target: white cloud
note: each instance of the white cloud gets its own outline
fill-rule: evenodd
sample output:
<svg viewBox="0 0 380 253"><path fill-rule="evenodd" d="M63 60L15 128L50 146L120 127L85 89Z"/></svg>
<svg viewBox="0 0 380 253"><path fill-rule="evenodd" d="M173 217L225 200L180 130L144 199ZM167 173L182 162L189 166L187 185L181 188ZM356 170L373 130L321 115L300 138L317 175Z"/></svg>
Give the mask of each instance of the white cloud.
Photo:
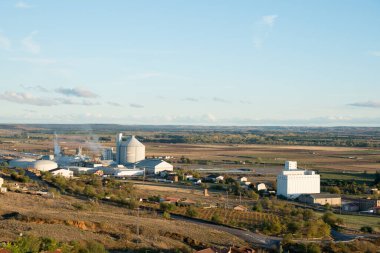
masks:
<svg viewBox="0 0 380 253"><path fill-rule="evenodd" d="M22 84L20 86L24 89L29 90L43 92L49 92L49 90L40 85L28 85L30 86Z"/></svg>
<svg viewBox="0 0 380 253"><path fill-rule="evenodd" d="M261 21L264 25L272 27L274 26L276 21L278 17L278 15L265 15L267 16L262 16Z"/></svg>
<svg viewBox="0 0 380 253"><path fill-rule="evenodd" d="M372 101L367 101L365 102L358 102L349 104L350 106L361 107L376 108L380 108L380 102Z"/></svg>
<svg viewBox="0 0 380 253"><path fill-rule="evenodd" d="M40 53L41 49L39 44L34 41L34 37L39 33L37 31L33 31L35 32L30 33L30 35L22 39L21 43L23 46L25 51L30 52L28 53L36 54Z"/></svg>
<svg viewBox="0 0 380 253"><path fill-rule="evenodd" d="M142 108L145 106L140 104L131 103L130 106L130 107L137 108Z"/></svg>
<svg viewBox="0 0 380 253"><path fill-rule="evenodd" d="M11 47L11 43L10 39L9 39L5 36L1 34L0 35L0 48L2 49L9 50Z"/></svg>
<svg viewBox="0 0 380 253"><path fill-rule="evenodd" d="M267 39L278 18L278 15L266 15L261 17L258 21L256 21L253 34L253 44L256 49L261 49L264 44L264 43Z"/></svg>
<svg viewBox="0 0 380 253"><path fill-rule="evenodd" d="M380 57L380 51L374 51L370 52L370 55L377 57Z"/></svg>
<svg viewBox="0 0 380 253"><path fill-rule="evenodd" d="M188 97L183 99L185 101L193 102L197 102L200 100L198 98L192 97Z"/></svg>
<svg viewBox="0 0 380 253"><path fill-rule="evenodd" d="M58 93L68 96L80 97L87 98L95 98L99 96L92 91L87 89L81 88L75 87L77 88L61 88L54 90Z"/></svg>
<svg viewBox="0 0 380 253"><path fill-rule="evenodd" d="M33 64L47 65L50 65L56 63L56 60L47 58L39 58L21 57L13 57L8 59L11 61L23 62Z"/></svg>
<svg viewBox="0 0 380 253"><path fill-rule="evenodd" d="M32 6L25 2L21 1L20 1L18 2L17 2L15 6L16 8L25 9L31 8Z"/></svg>
<svg viewBox="0 0 380 253"><path fill-rule="evenodd" d="M0 98L1 100L5 100L11 102L22 104L26 104L40 106L49 106L56 105L58 101L53 100L53 99L37 97L32 94L28 93L20 92L11 92L7 91L0 94Z"/></svg>
<svg viewBox="0 0 380 253"><path fill-rule="evenodd" d="M228 103L231 102L223 98L218 97L214 97L213 100L213 101L218 102L224 103Z"/></svg>
<svg viewBox="0 0 380 253"><path fill-rule="evenodd" d="M113 106L117 107L121 107L122 105L121 104L116 102L108 101L107 104Z"/></svg>
<svg viewBox="0 0 380 253"><path fill-rule="evenodd" d="M62 98L57 98L59 99L55 99L61 104L68 105L82 105L89 106L100 105L100 103L98 102L93 102L86 100L78 101L70 99Z"/></svg>

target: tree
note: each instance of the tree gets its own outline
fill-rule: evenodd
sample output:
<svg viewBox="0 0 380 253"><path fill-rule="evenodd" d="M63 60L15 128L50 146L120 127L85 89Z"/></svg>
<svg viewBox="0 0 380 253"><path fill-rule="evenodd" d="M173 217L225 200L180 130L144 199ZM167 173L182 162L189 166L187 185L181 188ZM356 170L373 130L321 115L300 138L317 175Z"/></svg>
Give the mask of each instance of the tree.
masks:
<svg viewBox="0 0 380 253"><path fill-rule="evenodd" d="M190 216L191 217L195 217L199 214L198 213L195 209L194 207L189 206L186 210L186 215Z"/></svg>
<svg viewBox="0 0 380 253"><path fill-rule="evenodd" d="M222 219L219 214L215 213L214 213L211 219L211 221L212 221L219 224L222 223Z"/></svg>
<svg viewBox="0 0 380 253"><path fill-rule="evenodd" d="M312 243L308 245L307 246L307 252L310 253L321 253L321 249L319 245Z"/></svg>
<svg viewBox="0 0 380 253"><path fill-rule="evenodd" d="M160 205L160 209L165 212L172 211L175 209L175 205L171 203L169 203L161 202Z"/></svg>
<svg viewBox="0 0 380 253"><path fill-rule="evenodd" d="M370 226L364 226L360 228L360 232L361 231L365 233L373 233L374 231L372 227Z"/></svg>
<svg viewBox="0 0 380 253"><path fill-rule="evenodd" d="M165 211L162 216L164 219L170 219L170 213L169 213Z"/></svg>

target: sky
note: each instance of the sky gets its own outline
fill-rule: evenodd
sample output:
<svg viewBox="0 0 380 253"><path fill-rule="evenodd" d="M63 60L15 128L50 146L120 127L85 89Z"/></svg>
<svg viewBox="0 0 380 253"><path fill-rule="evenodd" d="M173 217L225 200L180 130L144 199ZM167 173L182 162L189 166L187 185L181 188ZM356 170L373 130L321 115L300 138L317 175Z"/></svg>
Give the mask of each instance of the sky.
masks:
<svg viewBox="0 0 380 253"><path fill-rule="evenodd" d="M111 1L87 0L48 1L44 0L0 0L0 123L107 123L127 124L234 125L380 126L380 1L354 0L277 1L169 0L115 0Z"/></svg>

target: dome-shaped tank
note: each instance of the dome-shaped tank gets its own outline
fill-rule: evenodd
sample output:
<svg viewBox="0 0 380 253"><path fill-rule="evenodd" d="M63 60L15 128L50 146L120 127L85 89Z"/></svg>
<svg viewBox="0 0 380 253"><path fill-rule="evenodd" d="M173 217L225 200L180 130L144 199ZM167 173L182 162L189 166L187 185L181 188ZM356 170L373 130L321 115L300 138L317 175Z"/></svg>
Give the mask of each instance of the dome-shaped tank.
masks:
<svg viewBox="0 0 380 253"><path fill-rule="evenodd" d="M12 168L21 168L25 169L27 168L31 168L33 167L33 163L37 160L29 158L18 158L20 159L15 159L10 161L9 163L9 167Z"/></svg>
<svg viewBox="0 0 380 253"><path fill-rule="evenodd" d="M134 163L145 159L145 146L134 137L136 136L131 136L125 141L121 143L120 154L120 159L121 163Z"/></svg>
<svg viewBox="0 0 380 253"><path fill-rule="evenodd" d="M41 171L49 171L58 168L58 164L56 162L47 160L37 160L39 161L35 161L32 165L33 168L38 170Z"/></svg>

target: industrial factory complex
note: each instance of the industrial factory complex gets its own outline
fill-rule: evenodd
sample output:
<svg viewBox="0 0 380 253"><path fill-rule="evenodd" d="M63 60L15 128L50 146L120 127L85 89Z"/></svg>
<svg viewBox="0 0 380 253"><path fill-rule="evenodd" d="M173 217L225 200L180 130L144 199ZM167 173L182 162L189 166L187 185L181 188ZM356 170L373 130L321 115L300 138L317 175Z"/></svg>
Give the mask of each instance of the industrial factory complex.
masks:
<svg viewBox="0 0 380 253"><path fill-rule="evenodd" d="M121 132L116 137L116 153L113 148L104 148L102 151L102 160L97 162L92 162L90 158L82 154L82 149L78 147L76 154L72 156L62 154L57 138L54 139L54 155L49 155L41 156L38 160L31 158L20 158L9 161L9 167L14 168L32 169L44 172L49 171L56 175L60 175L66 177L71 177L75 174L89 174L106 175L118 177L141 176L152 174L157 174L163 171L173 171L173 165L161 159L146 159L145 152L145 146L139 141L133 135L125 138Z"/></svg>

